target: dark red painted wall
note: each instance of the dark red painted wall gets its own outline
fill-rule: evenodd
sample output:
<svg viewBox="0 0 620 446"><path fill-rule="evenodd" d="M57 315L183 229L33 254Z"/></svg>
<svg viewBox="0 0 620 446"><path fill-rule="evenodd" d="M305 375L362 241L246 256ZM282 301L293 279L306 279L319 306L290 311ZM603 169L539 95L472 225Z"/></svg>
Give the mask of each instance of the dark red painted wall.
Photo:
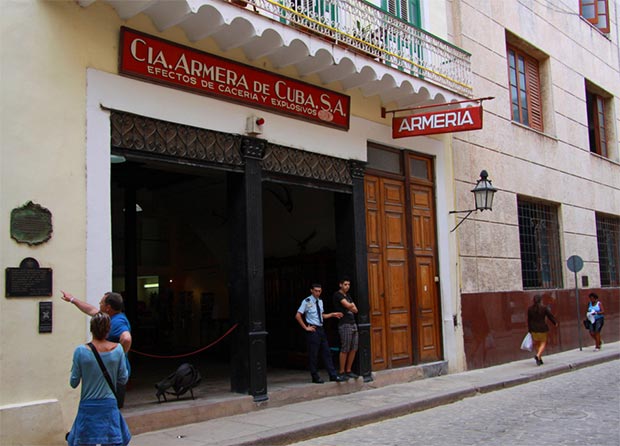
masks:
<svg viewBox="0 0 620 446"><path fill-rule="evenodd" d="M561 324L557 329L549 322L550 330L545 354L549 354L579 348L579 334L581 338L581 345L584 351L593 351L594 342L582 324L589 301L587 296L591 292L596 292L605 309L605 324L601 333L603 342L612 342L620 340L620 288L605 288L601 289L579 289L579 310L578 309L574 290L550 290L474 293L462 294L462 318L464 330L465 350L468 369L475 369L532 357L530 352L519 350L523 336L527 333L527 308L531 305L533 296L542 293L544 303L550 306L552 312Z"/></svg>

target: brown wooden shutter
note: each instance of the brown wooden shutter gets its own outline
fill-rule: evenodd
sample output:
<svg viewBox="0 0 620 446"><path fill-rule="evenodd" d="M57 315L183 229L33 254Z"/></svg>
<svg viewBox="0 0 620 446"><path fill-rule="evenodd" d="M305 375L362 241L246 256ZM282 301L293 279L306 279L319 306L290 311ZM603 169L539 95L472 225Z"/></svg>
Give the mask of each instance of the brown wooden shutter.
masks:
<svg viewBox="0 0 620 446"><path fill-rule="evenodd" d="M604 100L601 96L595 95L595 101L596 105L595 112L596 120L595 118L596 128L597 151L601 156L608 157L607 148L607 138L605 125L605 121Z"/></svg>
<svg viewBox="0 0 620 446"><path fill-rule="evenodd" d="M526 84L530 127L543 132L543 116L541 90L538 61L529 57L524 57L525 64Z"/></svg>

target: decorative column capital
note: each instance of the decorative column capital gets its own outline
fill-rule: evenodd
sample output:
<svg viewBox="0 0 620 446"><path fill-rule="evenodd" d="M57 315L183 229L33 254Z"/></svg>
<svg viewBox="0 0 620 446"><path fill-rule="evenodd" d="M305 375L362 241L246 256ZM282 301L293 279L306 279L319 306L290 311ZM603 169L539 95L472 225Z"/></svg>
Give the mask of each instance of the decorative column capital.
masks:
<svg viewBox="0 0 620 446"><path fill-rule="evenodd" d="M363 179L365 174L366 162L364 162L356 160L349 160L349 165L350 173L352 178Z"/></svg>
<svg viewBox="0 0 620 446"><path fill-rule="evenodd" d="M251 158L261 160L263 159L265 153L267 142L261 139L248 137L243 137L241 144L241 149L243 157L247 158Z"/></svg>

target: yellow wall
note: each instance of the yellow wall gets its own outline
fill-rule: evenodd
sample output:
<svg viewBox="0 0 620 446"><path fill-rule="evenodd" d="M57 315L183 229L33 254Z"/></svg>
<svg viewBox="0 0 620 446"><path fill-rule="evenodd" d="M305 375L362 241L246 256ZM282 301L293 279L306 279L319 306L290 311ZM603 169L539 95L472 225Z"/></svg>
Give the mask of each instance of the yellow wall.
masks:
<svg viewBox="0 0 620 446"><path fill-rule="evenodd" d="M41 265L53 269L53 298L0 298L0 444L59 444L73 419L80 391L71 390L68 383L73 347L86 340L86 318L59 298L61 288L69 290L79 296L83 294L85 269L85 172L84 168L85 100L85 66L93 64L93 60L113 60L114 49L102 44L96 52L94 42L109 40L114 32L113 22L99 19L101 15L114 16L110 8L96 8L87 13L72 2L37 2L11 1L1 3L1 98L2 108L0 198L1 251L2 267L17 267L24 257L35 257ZM52 212L53 236L47 243L34 247L13 241L8 228L11 210L31 200ZM38 305L39 301L53 301L53 333L38 334ZM109 61L103 68L114 67ZM5 295L3 280L1 294Z"/></svg>
<svg viewBox="0 0 620 446"><path fill-rule="evenodd" d="M44 267L53 269L53 297L0 298L0 444L62 444L75 415L80 389L71 389L68 383L73 349L88 339L87 318L71 305L59 299L61 289L96 304L101 296L85 296L87 264L87 206L97 206L86 199L86 69L91 68L110 73L117 73L119 32L121 26L126 26L176 42L263 68L272 69L265 60L247 61L240 50L222 54L210 38L197 43L189 42L181 29L175 28L160 33L145 15L123 22L109 4L97 2L83 9L74 1L3 0L0 4L0 87L1 95L0 196L1 258L3 267L17 267L24 257L33 257ZM9 224L11 211L31 200L52 212L53 232L51 240L38 246L21 244L10 238ZM352 95L352 114L380 123L387 124L379 115L380 103L377 97L365 98L357 90ZM38 303L42 301L53 301L53 333L38 334ZM294 68L278 71L282 75L295 76ZM318 78L303 79L318 84ZM3 280L0 293L5 294Z"/></svg>
<svg viewBox="0 0 620 446"><path fill-rule="evenodd" d="M0 4L1 109L0 196L1 258L3 268L17 267L24 257L35 257L41 266L53 269L53 297L5 298L5 281L0 286L0 361L0 444L62 444L75 415L80 389L72 390L68 384L73 348L88 339L87 318L59 297L62 288L84 299L86 262L86 176L85 165L86 93L86 67L112 72L117 71L119 27L124 25L110 5L96 3L86 9L71 1L9 1ZM53 233L49 242L36 246L19 243L10 238L9 224L11 211L29 201L39 204L52 213ZM42 301L53 301L53 333L38 334L38 303ZM147 18L127 25L155 33ZM88 296L88 301L97 302L100 296Z"/></svg>
<svg viewBox="0 0 620 446"><path fill-rule="evenodd" d="M196 45L187 40L182 30L175 28L160 34L144 14L124 23L109 5L97 2L84 9L72 1L2 1L0 17L2 117L0 180L0 227L3 227L1 257L3 267L17 267L24 257L35 257L41 266L53 269L53 297L0 298L0 444L47 444L62 443L62 434L70 428L79 401L79 389L72 390L68 384L72 354L75 347L88 339L87 318L59 298L61 288L83 299L86 287L86 173L85 169L86 95L86 67L117 73L119 30L123 25L219 55L223 54L209 38ZM18 243L10 237L9 224L11 211L31 200L52 212L53 234L49 242L36 246ZM53 333L38 334L38 303L42 301L53 301ZM356 103L372 104L377 109L376 98L366 99L356 98ZM224 55L245 62L240 50ZM260 59L253 65L270 69ZM97 302L100 296L88 296L89 302ZM290 68L286 75L296 75ZM3 280L0 292L5 295Z"/></svg>

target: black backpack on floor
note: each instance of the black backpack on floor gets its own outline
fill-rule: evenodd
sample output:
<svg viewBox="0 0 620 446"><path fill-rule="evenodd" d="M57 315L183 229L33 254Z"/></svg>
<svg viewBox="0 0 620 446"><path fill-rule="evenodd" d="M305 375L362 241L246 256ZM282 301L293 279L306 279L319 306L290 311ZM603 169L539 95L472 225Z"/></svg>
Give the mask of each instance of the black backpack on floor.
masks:
<svg viewBox="0 0 620 446"><path fill-rule="evenodd" d="M194 399L193 390L191 390L201 382L201 376L197 369L192 365L188 363L182 363L175 372L170 375L156 384L156 395L160 404L162 396L164 401L167 401L166 394L174 395L178 398L189 391L191 395L192 399Z"/></svg>

